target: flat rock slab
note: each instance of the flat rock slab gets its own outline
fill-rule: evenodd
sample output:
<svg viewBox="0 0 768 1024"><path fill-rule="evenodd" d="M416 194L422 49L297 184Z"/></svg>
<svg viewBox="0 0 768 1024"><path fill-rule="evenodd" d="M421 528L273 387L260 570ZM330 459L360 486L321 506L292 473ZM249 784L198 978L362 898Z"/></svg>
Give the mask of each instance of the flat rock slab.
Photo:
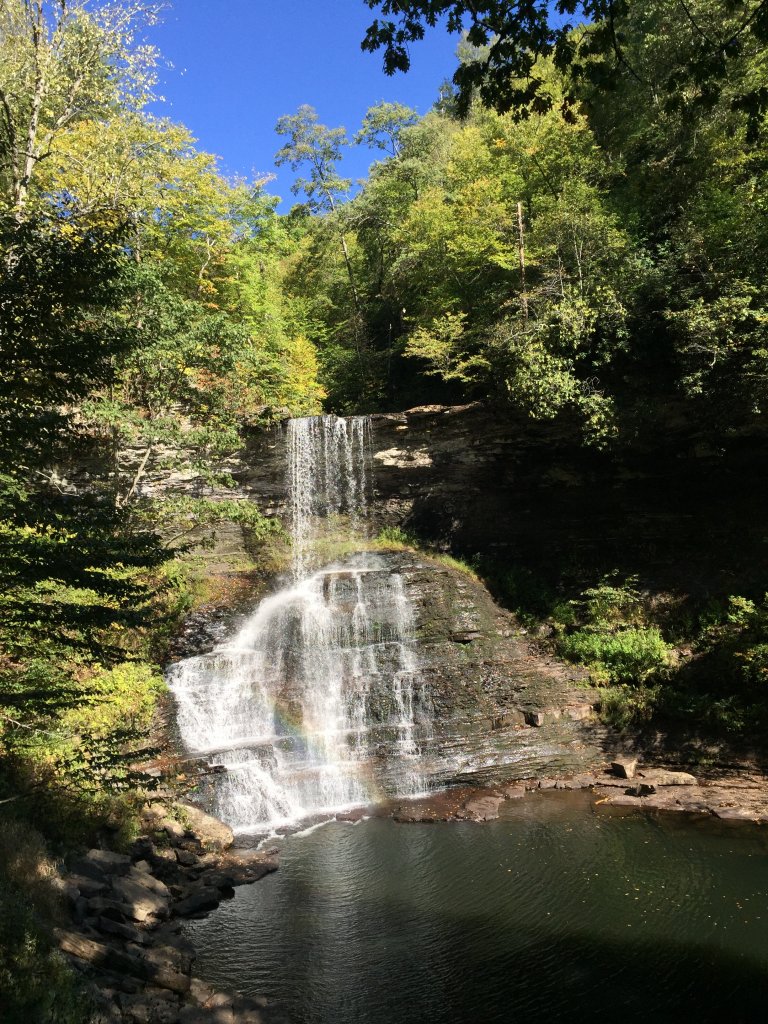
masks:
<svg viewBox="0 0 768 1024"><path fill-rule="evenodd" d="M743 807L728 806L724 807L717 807L712 810L717 818L724 820L751 821L755 822L759 820L759 816L755 810Z"/></svg>
<svg viewBox="0 0 768 1024"><path fill-rule="evenodd" d="M697 781L694 776L686 772L661 769L645 768L637 772L637 776L647 783L657 786L693 786L697 785Z"/></svg>
<svg viewBox="0 0 768 1024"><path fill-rule="evenodd" d="M658 783L656 777L664 777L665 773L659 769L659 776L654 776L654 783L639 782L640 772L635 785L618 792L615 786L598 786L596 805L629 807L640 810L653 810L712 815L723 820L763 823L768 821L768 779L761 785L741 786L737 783L732 787L722 783L715 785L700 785L695 782ZM668 773L672 775L687 775L687 773ZM645 777L651 777L650 769Z"/></svg>

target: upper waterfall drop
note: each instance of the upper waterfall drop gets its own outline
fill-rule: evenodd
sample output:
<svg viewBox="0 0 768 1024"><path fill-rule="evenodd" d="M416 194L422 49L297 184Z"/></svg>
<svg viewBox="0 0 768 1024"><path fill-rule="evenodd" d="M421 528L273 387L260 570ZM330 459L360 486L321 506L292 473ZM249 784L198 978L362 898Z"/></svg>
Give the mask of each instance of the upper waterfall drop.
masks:
<svg viewBox="0 0 768 1024"><path fill-rule="evenodd" d="M167 675L177 704L179 731L188 750L226 768L211 788L214 812L239 831L260 831L319 813L369 803L388 795L415 793L424 790L420 743L429 732L429 705L420 682L412 612L402 576L390 571L383 557L365 549L330 565L322 566L322 544L343 528L345 540L365 536L371 479L370 420L324 416L290 420L287 432L287 470L292 540L292 583L260 602L235 636L204 655L172 665Z"/></svg>
<svg viewBox="0 0 768 1024"><path fill-rule="evenodd" d="M289 420L287 428L288 459L288 488L291 511L292 567L294 581L306 576L310 562L313 531L321 520L343 515L347 517L347 530L355 535L367 526L367 509L371 472L371 431L370 418L361 416L346 418L327 415L315 417L306 417Z"/></svg>

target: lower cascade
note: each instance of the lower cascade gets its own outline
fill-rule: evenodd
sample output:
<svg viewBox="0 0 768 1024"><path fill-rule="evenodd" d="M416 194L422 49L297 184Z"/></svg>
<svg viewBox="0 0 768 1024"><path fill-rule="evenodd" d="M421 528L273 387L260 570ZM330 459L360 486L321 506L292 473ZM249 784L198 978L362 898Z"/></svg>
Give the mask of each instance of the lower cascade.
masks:
<svg viewBox="0 0 768 1024"><path fill-rule="evenodd" d="M421 747L431 730L429 698L419 673L412 614L403 581L380 556L365 551L338 563L310 571L313 524L341 513L359 529L365 520L366 492L370 477L365 442L367 427L363 418L313 417L289 422L289 476L294 542L293 583L262 601L235 636L209 653L182 661L169 668L168 679L177 703L179 730L187 750L226 770L212 776L212 810L239 832L260 831L321 813L373 802L387 795L413 795L426 788L421 769Z"/></svg>

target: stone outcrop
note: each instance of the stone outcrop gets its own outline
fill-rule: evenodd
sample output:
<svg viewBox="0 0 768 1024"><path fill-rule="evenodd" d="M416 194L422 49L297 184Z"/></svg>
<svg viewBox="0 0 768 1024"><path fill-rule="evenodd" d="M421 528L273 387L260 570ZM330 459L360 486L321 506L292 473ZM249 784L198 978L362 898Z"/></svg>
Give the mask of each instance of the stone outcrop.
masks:
<svg viewBox="0 0 768 1024"><path fill-rule="evenodd" d="M510 410L474 404L458 406L431 406L372 416L372 456L375 493L371 512L377 525L404 525L429 542L541 570L571 564L575 554L588 565L613 569L643 565L660 580L673 571L675 580L692 586L705 565L710 582L716 572L737 571L727 544L700 543L705 535L730 536L741 521L738 546L747 566L754 563L746 543L762 513L766 485L755 486L752 472L743 474L750 483L749 493L733 494L733 473L716 453L695 448L675 433L680 424L660 421L646 447L604 454L584 446L576 422L534 423ZM243 448L222 467L237 483L234 491L222 491L222 496L252 497L269 514L283 514L286 500L285 426L280 424L262 431L254 431ZM179 492L215 494L192 470L184 473L159 470L142 481L143 493ZM235 549L244 542L238 526L218 531L220 543ZM125 453L127 471L140 461L143 452ZM84 464L72 485L88 486ZM732 506L737 499L741 519L735 522ZM696 529L695 522L707 516L706 529Z"/></svg>

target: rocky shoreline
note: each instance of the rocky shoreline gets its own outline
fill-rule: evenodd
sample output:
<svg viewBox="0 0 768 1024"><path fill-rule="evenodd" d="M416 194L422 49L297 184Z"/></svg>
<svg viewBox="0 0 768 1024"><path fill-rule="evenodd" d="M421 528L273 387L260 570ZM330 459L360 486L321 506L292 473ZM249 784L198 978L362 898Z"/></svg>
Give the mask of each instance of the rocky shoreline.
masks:
<svg viewBox="0 0 768 1024"><path fill-rule="evenodd" d="M436 793L432 796L401 802L390 811L395 821L403 823L429 823L454 820L490 821L499 817L502 804L507 800L522 799L536 791L559 790L590 790L595 807L621 807L633 810L695 814L724 820L768 824L768 778L758 773L725 774L712 772L708 777L697 778L690 773L659 766L638 766L636 760L621 758L596 770L558 778L535 778L498 786L476 787L459 787Z"/></svg>
<svg viewBox="0 0 768 1024"><path fill-rule="evenodd" d="M93 1024L261 1024L264 1003L233 992L219 992L193 975L194 947L182 936L183 918L195 917L216 908L222 900L234 896L234 887L255 882L278 868L276 851L233 851L234 835L229 827L189 803L148 805L141 814L142 833L124 854L96 848L71 862L64 883L72 914L71 926L54 930L59 949L84 977L86 991L94 1006Z"/></svg>

